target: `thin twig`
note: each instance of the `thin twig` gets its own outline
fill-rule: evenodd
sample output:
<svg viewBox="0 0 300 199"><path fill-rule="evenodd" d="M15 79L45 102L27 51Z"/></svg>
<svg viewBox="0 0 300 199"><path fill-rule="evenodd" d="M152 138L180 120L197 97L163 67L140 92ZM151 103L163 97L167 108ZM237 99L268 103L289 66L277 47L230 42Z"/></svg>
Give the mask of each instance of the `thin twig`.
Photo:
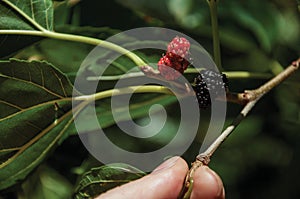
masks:
<svg viewBox="0 0 300 199"><path fill-rule="evenodd" d="M248 114L252 109L254 106L260 99L262 97L273 88L282 82L291 75L299 68L300 62L300 57L298 60L294 62L282 72L258 88L259 89L245 91L243 95L243 98L249 100L249 101L245 106L237 117L232 123L231 125L227 127L215 141L208 147L206 151L196 157L198 158L196 159L203 160L203 157L207 157L204 159L210 159L210 158L214 152L224 141L240 123ZM204 162L205 165L209 162Z"/></svg>
<svg viewBox="0 0 300 199"><path fill-rule="evenodd" d="M199 160L207 165L209 162L210 158L215 151L226 139L241 122L248 114L259 100L263 95L261 95L254 100L247 103L239 114L234 120L221 134L214 142L214 143L209 146L206 151L198 155L197 158Z"/></svg>
<svg viewBox="0 0 300 199"><path fill-rule="evenodd" d="M196 161L192 163L192 166L188 173L186 177L185 185L182 190L186 190L186 194L181 193L179 197L182 198L189 198L192 189L193 183L193 174L200 166L204 165L208 165L211 157L216 150L229 136L234 130L249 113L253 108L258 101L268 92L273 88L282 82L287 78L293 74L299 67L300 63L300 58L296 61L295 61L283 71L279 74L258 88L254 90L249 90L244 92L241 97L242 99L249 100L239 114L235 119L221 134L206 150L206 151L200 154L196 157Z"/></svg>

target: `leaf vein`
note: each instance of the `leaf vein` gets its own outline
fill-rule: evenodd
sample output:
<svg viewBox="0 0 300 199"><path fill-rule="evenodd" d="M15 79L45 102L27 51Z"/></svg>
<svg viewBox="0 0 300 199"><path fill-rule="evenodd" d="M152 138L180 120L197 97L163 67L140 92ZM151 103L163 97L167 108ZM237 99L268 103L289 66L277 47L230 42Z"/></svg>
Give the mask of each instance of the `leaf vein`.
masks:
<svg viewBox="0 0 300 199"><path fill-rule="evenodd" d="M62 130L56 137L45 149L38 158L37 158L33 161L26 167L10 176L9 179L13 179L18 175L26 170L30 169L31 165L33 165L37 163L43 157L45 156L41 155L47 153L47 151L51 149L56 142L60 139L63 134L68 128L74 120L74 119L76 116L85 105L84 103L83 106L81 106L77 107L77 111L73 116L67 123ZM1 164L0 163L0 168L2 168L8 164L9 164L11 160L19 156L19 154L23 152L26 149L26 145L21 148L25 147L22 151L17 152L11 159ZM62 121L72 113L72 110L70 110L70 111L63 115L60 119L59 123ZM38 139L40 138L48 132L50 129L51 131L51 127L46 129L38 135ZM52 124L49 126L53 126L53 124ZM54 126L56 126L55 124ZM46 131L47 129L48 131ZM0 183L1 185L1 181Z"/></svg>
<svg viewBox="0 0 300 199"><path fill-rule="evenodd" d="M30 1L31 10L32 14L31 15L33 20L36 21L35 19L34 12L34 4L33 6L34 2L32 1Z"/></svg>
<svg viewBox="0 0 300 199"><path fill-rule="evenodd" d="M13 148L6 148L0 149L0 153L7 152L20 150L21 147L15 147ZM2 145L2 144L1 143L1 145Z"/></svg>
<svg viewBox="0 0 300 199"><path fill-rule="evenodd" d="M19 110L24 110L22 108L12 103L2 100L0 100L0 103L2 103L15 108Z"/></svg>
<svg viewBox="0 0 300 199"><path fill-rule="evenodd" d="M52 73L55 75L59 82L62 90L64 94L65 97L67 97L67 95L62 82L62 78L59 77L56 72L52 70Z"/></svg>
<svg viewBox="0 0 300 199"><path fill-rule="evenodd" d="M7 116L3 118L0 118L0 122L1 122L12 117L18 116L17 115L22 113L26 111L31 111L29 110L35 109L39 107L44 106L51 104L58 103L56 102L70 101L73 99L71 98L65 98L63 99L57 100L57 99L45 102L29 107L23 109L19 111Z"/></svg>
<svg viewBox="0 0 300 199"><path fill-rule="evenodd" d="M42 78L43 84L42 86L36 83L28 81L12 76L12 77L2 74L0 74L0 77L2 77L15 80L18 81L24 82L29 84L33 84L32 85L37 87L43 90L44 90L50 94L59 98L64 98L64 97L45 87L44 82L44 78Z"/></svg>
<svg viewBox="0 0 300 199"><path fill-rule="evenodd" d="M0 165L0 169L8 165L9 164L22 153L29 147L35 143L40 139L52 129L58 124L51 123L47 128L42 131L32 139L30 140L20 148L20 150L6 161L1 164ZM68 112L60 118L58 123L62 122L66 117L72 113L72 110L71 110ZM58 134L61 135L63 131ZM41 153L45 153L45 149L44 151ZM57 138L53 140L57 140ZM47 149L49 147L48 145Z"/></svg>

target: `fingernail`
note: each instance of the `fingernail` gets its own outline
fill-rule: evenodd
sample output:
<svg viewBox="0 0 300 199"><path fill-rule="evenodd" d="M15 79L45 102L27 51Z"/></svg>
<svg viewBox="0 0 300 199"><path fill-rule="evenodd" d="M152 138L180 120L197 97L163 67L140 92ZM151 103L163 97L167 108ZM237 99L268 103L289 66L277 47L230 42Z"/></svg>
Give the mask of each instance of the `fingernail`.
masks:
<svg viewBox="0 0 300 199"><path fill-rule="evenodd" d="M163 171L171 167L176 164L176 161L181 157L177 156L175 156L173 157L168 159L153 170L152 173L157 173L161 171Z"/></svg>

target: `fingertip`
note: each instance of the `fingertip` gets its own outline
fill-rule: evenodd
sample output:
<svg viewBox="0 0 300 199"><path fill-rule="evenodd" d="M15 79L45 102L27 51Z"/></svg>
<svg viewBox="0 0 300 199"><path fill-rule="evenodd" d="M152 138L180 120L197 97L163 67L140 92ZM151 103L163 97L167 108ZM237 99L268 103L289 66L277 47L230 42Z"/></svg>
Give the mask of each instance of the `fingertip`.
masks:
<svg viewBox="0 0 300 199"><path fill-rule="evenodd" d="M152 198L159 199L172 198L176 199L181 190L186 174L188 170L188 164L180 157L176 156L171 158L164 162L155 169L151 174L144 177L121 186L108 191L97 198L97 199L104 198L115 199L122 198L126 199L137 198Z"/></svg>
<svg viewBox="0 0 300 199"><path fill-rule="evenodd" d="M164 171L173 167L173 166L176 167L172 169L175 169L180 168L182 171L182 169L187 170L188 168L187 164L182 158L178 156L174 156L174 157L168 159L164 162L155 168L151 174L155 174L160 172L163 171Z"/></svg>
<svg viewBox="0 0 300 199"><path fill-rule="evenodd" d="M194 178L194 185L193 190L191 196L192 199L216 199L216 198L220 199L224 199L225 197L225 192L223 184L221 178L212 170L208 167L207 166L203 166L199 168L195 171Z"/></svg>
<svg viewBox="0 0 300 199"><path fill-rule="evenodd" d="M186 174L188 171L188 165L185 160L178 156L176 156L169 159L157 167L151 174L153 177L160 181L162 181L163 186L159 186L156 190L156 197L154 198L177 198L182 188L185 178Z"/></svg>

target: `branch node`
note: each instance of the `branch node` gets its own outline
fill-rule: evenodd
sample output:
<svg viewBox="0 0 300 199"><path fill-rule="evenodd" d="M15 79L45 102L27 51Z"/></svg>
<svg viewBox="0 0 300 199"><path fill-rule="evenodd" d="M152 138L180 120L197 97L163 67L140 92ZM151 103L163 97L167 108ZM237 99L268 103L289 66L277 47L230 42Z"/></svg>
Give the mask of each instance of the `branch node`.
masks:
<svg viewBox="0 0 300 199"><path fill-rule="evenodd" d="M297 60L292 62L292 66L297 67L295 68L299 68L300 62L300 58Z"/></svg>
<svg viewBox="0 0 300 199"><path fill-rule="evenodd" d="M210 156L204 153L199 154L196 158L196 160L200 161L203 165L208 165L210 161Z"/></svg>
<svg viewBox="0 0 300 199"><path fill-rule="evenodd" d="M245 90L243 94L242 94L245 100L248 102L255 100L258 96L258 94L256 90Z"/></svg>
<svg viewBox="0 0 300 199"><path fill-rule="evenodd" d="M151 66L147 65L143 66L141 66L140 69L146 76L151 76L149 77L154 76L160 75L159 74L159 72L154 70Z"/></svg>

